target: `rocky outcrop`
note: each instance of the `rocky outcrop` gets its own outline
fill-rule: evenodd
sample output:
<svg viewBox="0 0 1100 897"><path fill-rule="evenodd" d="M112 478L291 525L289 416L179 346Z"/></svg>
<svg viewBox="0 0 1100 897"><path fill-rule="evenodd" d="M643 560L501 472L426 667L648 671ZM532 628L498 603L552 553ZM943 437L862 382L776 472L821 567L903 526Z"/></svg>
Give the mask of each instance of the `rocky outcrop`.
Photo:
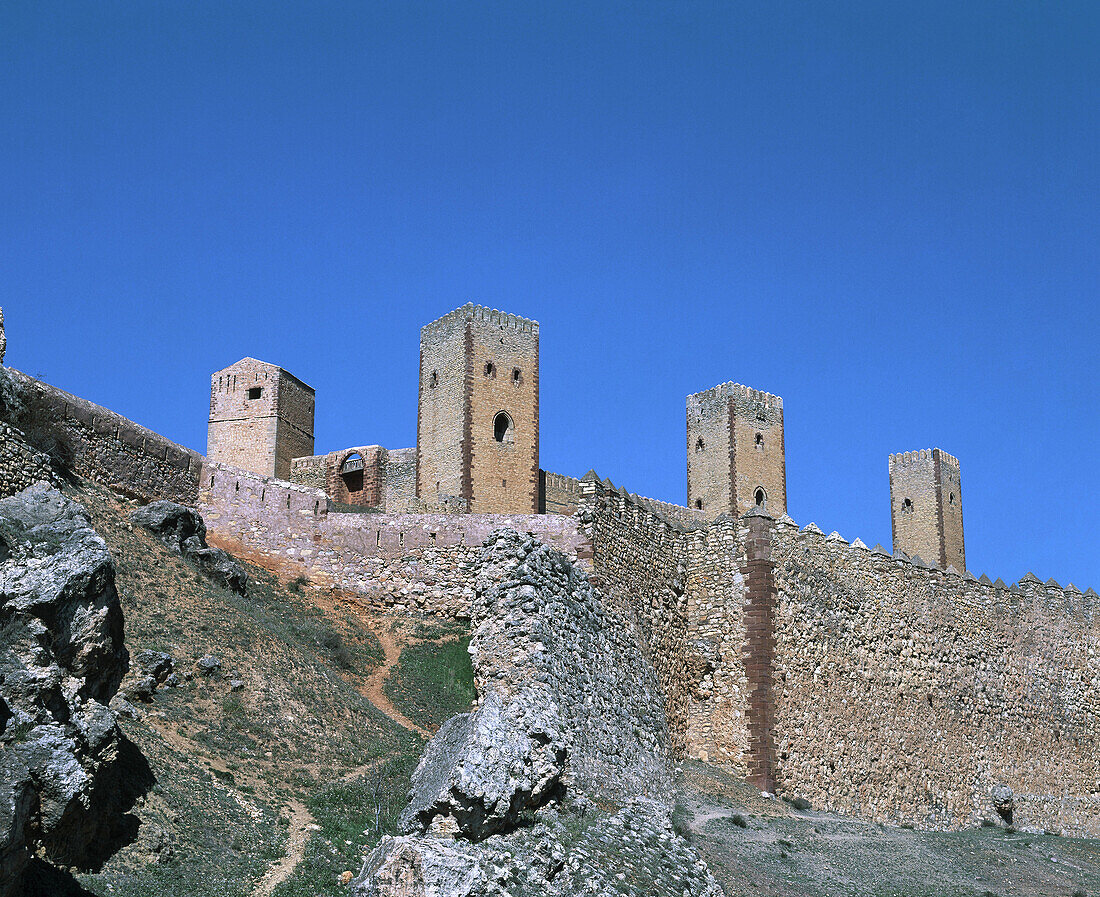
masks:
<svg viewBox="0 0 1100 897"><path fill-rule="evenodd" d="M243 596L247 590L247 576L243 569L228 553L219 548L208 546L206 542L206 527L202 517L196 510L170 501L155 501L133 512L130 518L132 522L151 531L170 549L192 563L212 579Z"/></svg>
<svg viewBox="0 0 1100 897"><path fill-rule="evenodd" d="M4 358L6 351L6 338L4 326L3 312L1 307L0 310L0 364L3 364Z"/></svg>
<svg viewBox="0 0 1100 897"><path fill-rule="evenodd" d="M481 554L472 613L474 633L470 648L479 696L478 709L448 721L429 744L413 778L409 805L400 819L404 836L385 838L368 859L351 892L359 897L396 897L407 894L479 895L534 893L552 895L599 893L633 880L655 894L718 895L716 884L669 823L673 789L664 714L656 677L627 627L605 608L603 598L561 552L507 529L491 536Z"/></svg>
<svg viewBox="0 0 1100 897"><path fill-rule="evenodd" d="M124 739L108 706L129 664L123 641L123 619L114 580L114 564L104 542L92 529L85 510L44 483L0 501L0 744L0 897L20 894L22 873L34 853L57 865L90 868L105 858L125 832L128 821L124 814L132 801L132 746Z"/></svg>

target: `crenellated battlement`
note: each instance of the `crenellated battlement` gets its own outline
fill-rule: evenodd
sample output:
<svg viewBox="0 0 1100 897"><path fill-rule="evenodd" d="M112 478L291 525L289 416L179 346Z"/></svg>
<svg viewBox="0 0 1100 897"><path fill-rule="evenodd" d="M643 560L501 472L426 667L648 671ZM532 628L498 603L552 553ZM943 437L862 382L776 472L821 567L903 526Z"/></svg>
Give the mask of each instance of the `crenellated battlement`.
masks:
<svg viewBox="0 0 1100 897"><path fill-rule="evenodd" d="M466 304L424 325L421 329L423 333L446 328L457 322L468 321L503 327L520 332L529 333L538 333L539 322L495 309L471 303Z"/></svg>
<svg viewBox="0 0 1100 897"><path fill-rule="evenodd" d="M729 381L690 395L688 401L693 399L702 400L718 397L725 397L734 398L744 403L754 406L758 405L770 411L781 411L783 407L783 399L779 396L755 389L736 382Z"/></svg>

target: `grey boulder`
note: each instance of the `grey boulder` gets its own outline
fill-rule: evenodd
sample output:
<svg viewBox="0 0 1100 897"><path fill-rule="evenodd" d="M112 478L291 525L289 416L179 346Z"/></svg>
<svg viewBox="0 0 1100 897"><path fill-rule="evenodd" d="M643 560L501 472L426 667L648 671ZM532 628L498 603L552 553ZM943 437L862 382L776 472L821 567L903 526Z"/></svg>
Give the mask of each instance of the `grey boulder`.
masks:
<svg viewBox="0 0 1100 897"><path fill-rule="evenodd" d="M130 516L131 522L148 530L158 537L169 549L192 563L206 575L223 586L242 595L247 592L247 575L239 564L224 550L207 545L205 524L201 516L195 509L169 501L155 501L134 511Z"/></svg>
<svg viewBox="0 0 1100 897"><path fill-rule="evenodd" d="M108 855L126 833L128 809L136 795L134 789L147 783L148 767L122 735L108 707L129 664L123 641L123 619L115 584L115 567L104 542L92 529L84 508L42 483L0 502L0 745L0 897L18 894L27 864L44 860L65 867L91 868Z"/></svg>

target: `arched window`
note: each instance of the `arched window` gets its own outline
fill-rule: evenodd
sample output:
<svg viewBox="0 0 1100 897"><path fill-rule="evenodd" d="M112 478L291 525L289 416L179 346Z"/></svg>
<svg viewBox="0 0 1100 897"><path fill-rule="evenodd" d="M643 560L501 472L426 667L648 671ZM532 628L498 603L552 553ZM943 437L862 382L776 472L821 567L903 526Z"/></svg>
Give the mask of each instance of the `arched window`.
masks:
<svg viewBox="0 0 1100 897"><path fill-rule="evenodd" d="M954 504L955 499L955 495L952 491L949 495L949 504Z"/></svg>
<svg viewBox="0 0 1100 897"><path fill-rule="evenodd" d="M436 388L438 384L438 371L432 371L429 378L429 388Z"/></svg>
<svg viewBox="0 0 1100 897"><path fill-rule="evenodd" d="M484 375L487 377L495 377L495 365L490 361L486 361L484 368Z"/></svg>
<svg viewBox="0 0 1100 897"><path fill-rule="evenodd" d="M764 510L766 507L766 494L764 489L761 487L756 489L754 496L755 506Z"/></svg>
<svg viewBox="0 0 1100 897"><path fill-rule="evenodd" d="M344 459L340 466L340 474L345 488L350 495L361 492L364 486L364 474L365 462L363 456L357 452L351 452Z"/></svg>
<svg viewBox="0 0 1100 897"><path fill-rule="evenodd" d="M757 432L755 436L755 447L759 450L763 450L764 446L764 439L762 433Z"/></svg>
<svg viewBox="0 0 1100 897"><path fill-rule="evenodd" d="M522 381L522 373L520 368L517 367L512 369L512 381L514 385L520 385Z"/></svg>
<svg viewBox="0 0 1100 897"><path fill-rule="evenodd" d="M913 506L911 498L904 498L902 505L902 511L905 513L911 513L913 510Z"/></svg>
<svg viewBox="0 0 1100 897"><path fill-rule="evenodd" d="M513 421L506 412L502 411L497 413L494 419L494 439L499 443L507 443L509 444L514 442L514 428Z"/></svg>
<svg viewBox="0 0 1100 897"><path fill-rule="evenodd" d="M695 500L695 508L701 510L703 509L703 499L699 498Z"/></svg>
<svg viewBox="0 0 1100 897"><path fill-rule="evenodd" d="M364 470L364 460L361 454L357 452L350 452L344 459L341 465L341 474L347 474Z"/></svg>
<svg viewBox="0 0 1100 897"><path fill-rule="evenodd" d="M703 452L705 449L705 443L703 438L699 437L696 442L695 447L695 453Z"/></svg>

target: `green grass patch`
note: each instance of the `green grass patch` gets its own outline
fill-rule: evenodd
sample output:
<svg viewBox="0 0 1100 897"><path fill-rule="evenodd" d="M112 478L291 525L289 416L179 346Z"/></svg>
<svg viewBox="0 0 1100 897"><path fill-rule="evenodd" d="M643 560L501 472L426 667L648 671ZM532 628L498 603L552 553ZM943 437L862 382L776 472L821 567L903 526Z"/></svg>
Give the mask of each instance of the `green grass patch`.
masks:
<svg viewBox="0 0 1100 897"><path fill-rule="evenodd" d="M407 647L402 652L397 665L384 685L384 692L410 719L427 728L436 728L453 716L470 710L476 696L472 666L468 651L470 636L441 644L420 644Z"/></svg>
<svg viewBox="0 0 1100 897"><path fill-rule="evenodd" d="M353 781L331 784L319 790L306 803L320 829L309 839L303 859L291 877L276 888L273 897L346 897L347 888L338 883L338 877L346 870L358 875L365 856L377 843L382 835L396 833L398 818L405 805L411 776L419 759L421 747L419 740L410 738L405 751L380 763L376 769Z"/></svg>

